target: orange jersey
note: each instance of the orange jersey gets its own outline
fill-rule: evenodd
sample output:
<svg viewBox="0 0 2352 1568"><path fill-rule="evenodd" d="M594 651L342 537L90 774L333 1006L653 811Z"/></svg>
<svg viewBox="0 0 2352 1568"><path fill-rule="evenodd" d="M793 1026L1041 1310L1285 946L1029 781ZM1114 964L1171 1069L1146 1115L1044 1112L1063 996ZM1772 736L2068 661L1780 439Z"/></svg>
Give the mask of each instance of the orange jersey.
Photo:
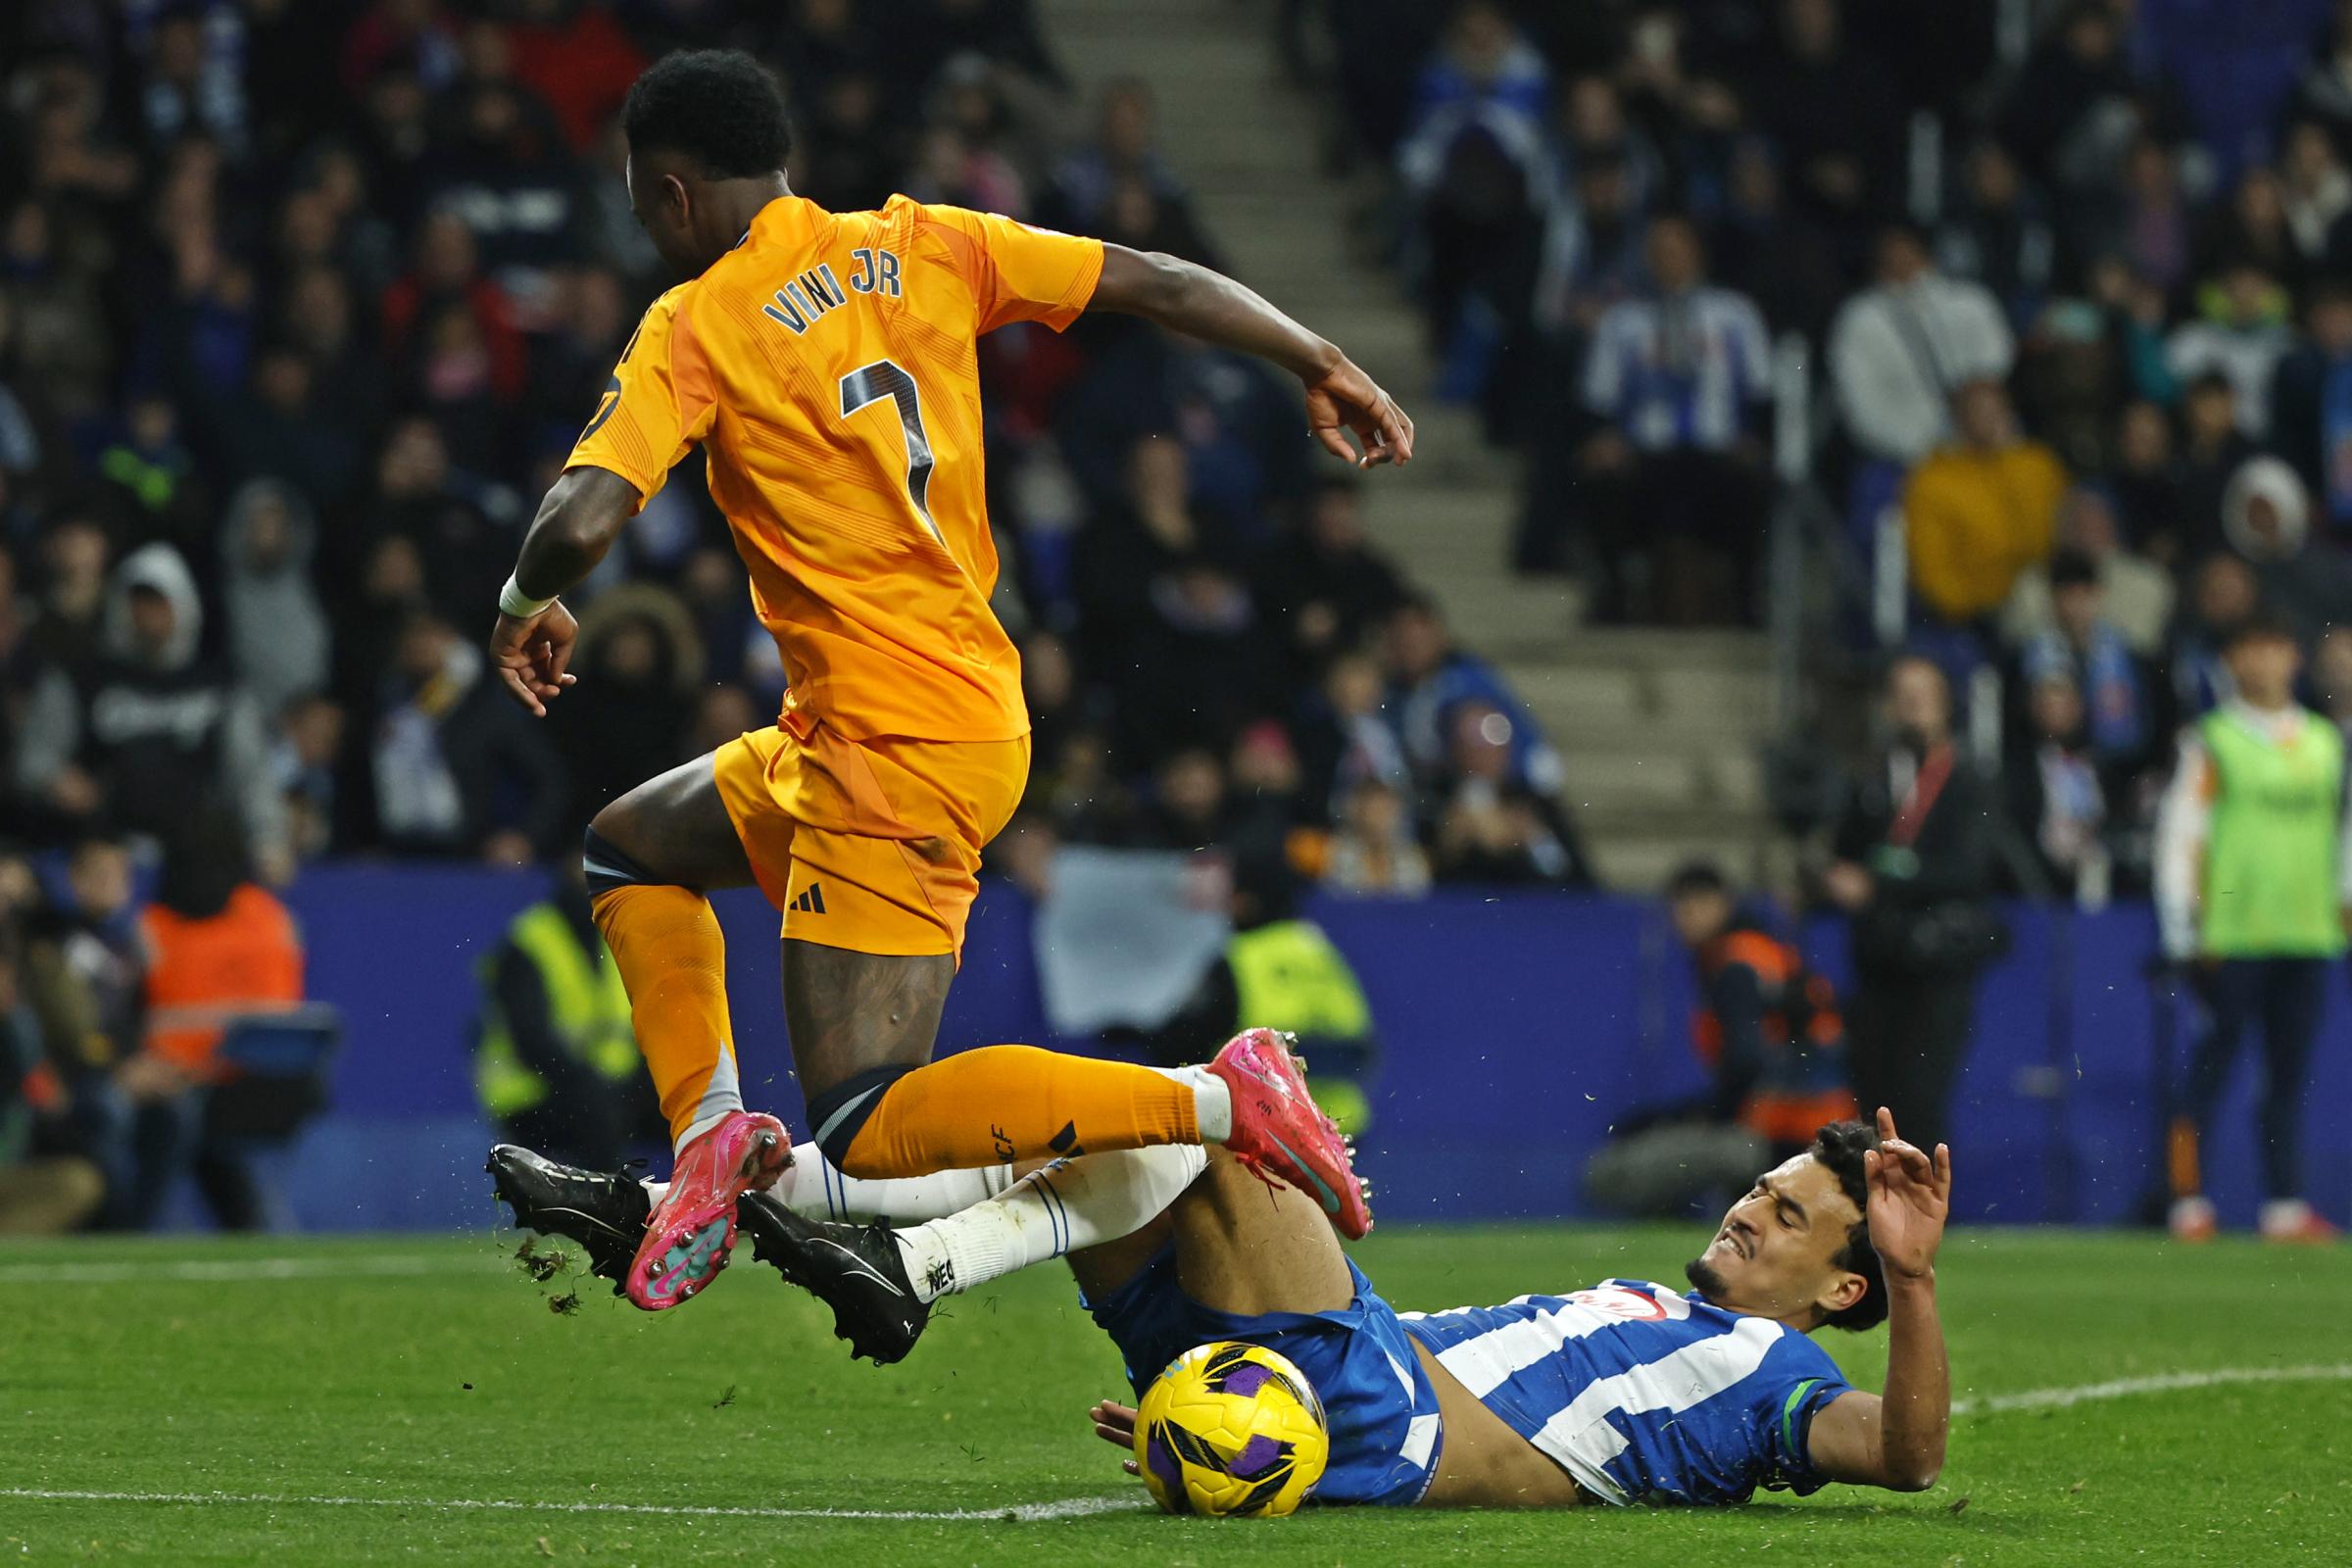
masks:
<svg viewBox="0 0 2352 1568"><path fill-rule="evenodd" d="M729 521L760 619L777 641L790 682L787 709L804 710L854 740L889 735L943 741L1004 741L1028 732L1017 655L989 606L1000 568L987 518L976 337L1012 321L1039 320L1060 331L1086 308L1102 270L1102 242L1030 228L1007 219L896 197L879 213L833 214L794 196L763 207L742 243L698 278L667 291L647 310L599 409L566 463L617 472L649 498L692 446L706 449L710 493Z"/></svg>

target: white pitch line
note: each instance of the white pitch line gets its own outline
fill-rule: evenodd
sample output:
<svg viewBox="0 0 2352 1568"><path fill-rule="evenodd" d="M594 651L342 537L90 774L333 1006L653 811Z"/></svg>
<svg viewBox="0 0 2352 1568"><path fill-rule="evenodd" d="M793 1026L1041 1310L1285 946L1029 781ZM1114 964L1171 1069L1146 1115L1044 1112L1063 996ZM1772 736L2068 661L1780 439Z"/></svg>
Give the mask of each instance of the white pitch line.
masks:
<svg viewBox="0 0 2352 1568"><path fill-rule="evenodd" d="M351 1277L416 1277L437 1274L487 1272L505 1262L503 1257L459 1255L320 1255L204 1259L128 1259L0 1265L0 1285L103 1285L149 1281L182 1281L223 1283Z"/></svg>
<svg viewBox="0 0 2352 1568"><path fill-rule="evenodd" d="M2047 1408L2062 1408L2082 1403L2152 1394L2230 1385L2352 1380L2352 1363L2323 1363L2287 1366L2226 1368L2148 1375L2075 1386L2040 1389L1953 1400L1951 1413L1955 1416Z"/></svg>
<svg viewBox="0 0 2352 1568"><path fill-rule="evenodd" d="M177 1505L236 1505L378 1508L444 1511L554 1512L575 1514L793 1520L818 1519L892 1522L1053 1522L1144 1508L1137 1495L1092 1496L990 1508L911 1510L657 1504L624 1502L243 1494L218 1492L163 1493L0 1488L0 1497L25 1500L116 1502Z"/></svg>

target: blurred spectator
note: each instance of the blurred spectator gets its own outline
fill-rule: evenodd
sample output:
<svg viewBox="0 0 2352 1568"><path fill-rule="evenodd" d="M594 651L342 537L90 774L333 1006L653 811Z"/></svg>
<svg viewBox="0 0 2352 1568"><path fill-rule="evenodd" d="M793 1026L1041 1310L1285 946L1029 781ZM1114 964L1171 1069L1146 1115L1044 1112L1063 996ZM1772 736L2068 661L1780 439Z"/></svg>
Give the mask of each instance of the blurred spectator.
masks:
<svg viewBox="0 0 2352 1568"><path fill-rule="evenodd" d="M310 694L296 697L282 713L271 755L271 771L286 811L290 844L298 860L309 861L325 854L347 836L340 794L347 716L340 705L324 695Z"/></svg>
<svg viewBox="0 0 2352 1568"><path fill-rule="evenodd" d="M411 416L396 421L387 434L377 460L374 495L356 527L344 530L343 545L364 562L387 534L405 535L415 546L426 596L441 612L454 618L476 615L482 580L494 580L509 563L517 542L511 526L515 500L512 491L487 483L457 466L440 426L430 417Z"/></svg>
<svg viewBox="0 0 2352 1568"><path fill-rule="evenodd" d="M187 564L168 545L152 544L132 553L116 571L106 610L103 654L84 673L53 668L42 677L24 719L17 760L19 787L78 820L106 820L124 830L163 835L196 807L214 802L235 811L259 863L278 881L290 870L281 806L269 779L265 724L251 698L199 657L202 610Z"/></svg>
<svg viewBox="0 0 2352 1568"><path fill-rule="evenodd" d="M2050 552L2059 501L2066 488L2066 474L2049 449L2021 435L2004 389L1994 380L1979 380L1962 387L1955 396L1956 442L1937 451L1914 469L1902 498L1912 586L1919 599L1947 625L1968 626L1998 608L2025 572Z"/></svg>
<svg viewBox="0 0 2352 1568"><path fill-rule="evenodd" d="M2003 792L2009 817L2029 839L2047 889L2089 909L2107 902L2112 865L2102 838L2108 811L2099 763L2083 741L2084 700L2076 680L2063 666L2051 665L2036 672L2029 665L2026 703L2026 744L2005 753ZM2027 893L2042 893L2045 888L2028 887Z"/></svg>
<svg viewBox="0 0 2352 1568"><path fill-rule="evenodd" d="M1189 201L1185 186L1156 147L1155 107L1150 86L1141 76L1117 75L1102 84L1095 136L1062 159L1054 172L1048 216L1056 225L1077 232L1089 232L1105 219L1116 189L1129 180L1141 183L1162 209L1185 209Z"/></svg>
<svg viewBox="0 0 2352 1568"><path fill-rule="evenodd" d="M2324 520L2342 537L2352 537L2352 283L2328 278L2314 286L2306 308L2307 336L2278 363L2271 398L2271 437L2278 454L2294 466L2308 491L2321 500Z"/></svg>
<svg viewBox="0 0 2352 1568"><path fill-rule="evenodd" d="M2302 707L2293 696L2301 653L2286 621L2259 612L2237 625L2225 651L2235 693L2182 735L2179 764L2159 818L2156 858L2158 906L2165 956L2195 968L2210 1004L2210 1024L2193 1051L2171 1137L2172 1232L2185 1242L2211 1239L2217 1223L2199 1169L2234 1058L2248 1027L2260 1021L2264 1057L2258 1126L2265 1199L2260 1227L2269 1240L2332 1241L2337 1232L2305 1201L2300 1155L2304 1086L2318 1034L2327 969L2346 949L2344 910L2352 902L2343 859L2343 742L2336 727Z"/></svg>
<svg viewBox="0 0 2352 1568"><path fill-rule="evenodd" d="M2115 220L2102 237L2111 242L2133 276L2161 297L2176 294L2189 281L2189 266L2195 263L2189 233L2189 199L2180 186L2180 166L2162 141L2143 135L2127 156L2115 199ZM2088 228L2088 219L2082 219L2079 228Z"/></svg>
<svg viewBox="0 0 2352 1568"><path fill-rule="evenodd" d="M1620 302L1600 318L1583 381L1587 410L1603 424L1583 449L1584 487L1595 520L1597 559L1608 566L1602 612L1680 624L1739 622L1753 614L1753 577L1765 501L1761 417L1770 397L1771 349L1754 303L1704 281L1704 255L1692 222L1671 214L1652 220L1646 239L1650 287L1645 297Z"/></svg>
<svg viewBox="0 0 2352 1568"><path fill-rule="evenodd" d="M22 947L15 924L0 910L0 1235L50 1235L71 1232L96 1211L104 1196L104 1179L97 1165L85 1157L41 1153L35 1141L38 1122L61 1108L64 1094L45 1058L39 1021L21 985Z"/></svg>
<svg viewBox="0 0 2352 1568"><path fill-rule="evenodd" d="M1308 699L1299 727L1299 743L1308 796L1322 818L1333 818L1343 798L1359 784L1373 780L1388 786L1409 805L1415 780L1399 735L1383 713L1384 681L1380 664L1366 653L1351 650L1336 657L1325 671L1319 690Z"/></svg>
<svg viewBox="0 0 2352 1568"><path fill-rule="evenodd" d="M2260 601L2260 587L2253 567L2241 557L2218 552L2199 561L2194 570L2182 614L2170 637L2166 662L2173 677L2175 710L2183 718L2197 717L2227 699L2234 688L2221 654L2240 625L2255 613Z"/></svg>
<svg viewBox="0 0 2352 1568"><path fill-rule="evenodd" d="M1535 286L1533 324L1559 343L1570 363L1608 308L1632 293L1642 280L1643 262L1642 205L1621 149L1593 149L1579 159L1573 171L1570 197L1553 205L1544 232Z"/></svg>
<svg viewBox="0 0 2352 1568"><path fill-rule="evenodd" d="M1450 777L1438 809L1432 852L1436 876L1449 882L1580 888L1594 886L1598 879L1577 833L1555 797L1537 793L1514 776L1513 723L1501 710L1472 699L1448 710Z"/></svg>
<svg viewBox="0 0 2352 1568"><path fill-rule="evenodd" d="M2029 172L2063 192L2095 194L2102 181L2112 178L2143 132L2171 128L2169 122L2152 118L2146 92L2124 46L2122 20L2106 0L2072 0L2034 48L2024 69L2008 89L1999 119L2001 134Z"/></svg>
<svg viewBox="0 0 2352 1568"><path fill-rule="evenodd" d="M1132 841L1137 848L1193 851L1222 844L1230 826L1226 775L1216 754L1202 747L1187 747L1169 753L1155 769L1152 794L1135 824Z"/></svg>
<svg viewBox="0 0 2352 1568"><path fill-rule="evenodd" d="M1780 0L1777 49L1757 52L1745 90L1755 121L1782 148L1795 201L1824 222L1850 229L1860 227L1893 196L1897 150L1902 144L1902 112L1884 65L1851 43L1843 24L1839 0Z"/></svg>
<svg viewBox="0 0 2352 1568"><path fill-rule="evenodd" d="M1481 659L1455 645L1435 600L1412 595L1390 615L1383 628L1383 657L1390 687L1387 713L1402 740L1405 757L1417 779L1430 786L1449 777L1454 766L1458 712L1472 704L1493 712L1501 727L1507 782L1539 796L1556 796L1564 781L1560 760L1498 673Z"/></svg>
<svg viewBox="0 0 2352 1568"><path fill-rule="evenodd" d="M515 77L548 101L572 147L584 149L592 144L600 128L617 109L648 59L614 17L612 8L587 0L521 0L506 32Z"/></svg>
<svg viewBox="0 0 2352 1568"><path fill-rule="evenodd" d="M149 394L132 402L115 438L100 451L97 466L112 514L138 540L161 541L182 548L200 542L205 497L194 472L194 457L181 438L178 412L168 398Z"/></svg>
<svg viewBox="0 0 2352 1568"><path fill-rule="evenodd" d="M1152 581L1143 615L1133 632L1129 662L1110 671L1120 734L1119 754L1132 761L1147 761L1175 745L1220 746L1245 723L1275 707L1271 679L1280 662L1240 576L1212 558L1197 556L1177 562Z"/></svg>
<svg viewBox="0 0 2352 1568"><path fill-rule="evenodd" d="M2229 546L2253 565L2261 600L2287 617L2299 637L2315 636L2323 627L2352 620L2352 559L2335 545L2312 540L2309 498L2293 468L2276 457L2250 459L2231 479L2222 501L2223 534Z"/></svg>
<svg viewBox="0 0 2352 1568"><path fill-rule="evenodd" d="M1404 598L1404 585L1394 565L1367 542L1357 485L1350 476L1322 477L1312 489L1299 521L1260 557L1256 573L1256 601L1288 645L1295 671L1311 679L1338 651L1355 646Z"/></svg>
<svg viewBox="0 0 2352 1568"><path fill-rule="evenodd" d="M1333 891L1357 896L1416 896L1427 891L1433 878L1428 858L1415 841L1405 800L1394 784L1378 776L1367 776L1350 786L1340 799L1337 826L1328 851L1322 885Z"/></svg>
<svg viewBox="0 0 2352 1568"><path fill-rule="evenodd" d="M215 1056L228 1024L240 1017L285 1009L304 998L304 953L291 916L277 900L251 880L241 834L231 816L202 808L183 818L167 838L164 871L153 902L140 914L141 937L149 961L145 979L146 1034L140 1050L116 1069L116 1086L130 1103L133 1166L127 1188L109 1197L112 1221L137 1229L151 1228L181 1172L191 1174L214 1216L224 1230L258 1230L265 1222L265 1200L244 1155L206 1131L204 1088L223 1076Z"/></svg>
<svg viewBox="0 0 2352 1568"><path fill-rule="evenodd" d="M2190 532L2183 478L2172 419L2164 408L2142 397L2127 403L2118 418L2114 467L2108 481L2125 539L2132 549L2146 553L2154 570L2178 562Z"/></svg>
<svg viewBox="0 0 2352 1568"><path fill-rule="evenodd" d="M1233 837L1287 856L1295 839L1309 826L1298 756L1288 732L1276 719L1261 719L1247 726L1235 739L1228 756L1228 773L1232 794Z"/></svg>
<svg viewBox="0 0 2352 1568"><path fill-rule="evenodd" d="M552 733L563 754L574 796L564 819L584 822L620 794L685 760L684 735L692 713L688 699L702 684L701 647L691 616L673 594L647 583L608 589L583 611L572 663L581 678L568 711L553 716Z"/></svg>
<svg viewBox="0 0 2352 1568"><path fill-rule="evenodd" d="M2180 507L2188 521L2188 531L2180 544L2186 557L2200 556L2222 544L2222 505L2225 489L2257 449L2244 433L2237 416L2236 390L2227 376L2215 370L2190 380L2182 397L2183 447L2180 472Z"/></svg>
<svg viewBox="0 0 2352 1568"><path fill-rule="evenodd" d="M1527 329L1543 239L1543 206L1551 178L1543 127L1549 84L1547 68L1500 5L1489 0L1466 0L1454 10L1442 52L1424 68L1409 136L1398 151L1398 174L1416 213L1419 290L1434 341L1445 361L1439 395L1457 401L1477 401L1486 391L1498 355Z"/></svg>
<svg viewBox="0 0 2352 1568"><path fill-rule="evenodd" d="M2255 271L2291 289L2302 282L2303 258L2292 233L2279 179L2269 168L2258 165L2244 171L2226 204L2213 220L2202 244L2196 270L2209 288L2215 279L2226 283L2230 273L2241 268Z"/></svg>
<svg viewBox="0 0 2352 1568"><path fill-rule="evenodd" d="M2339 2L2318 39L2311 59L2306 62L2289 99L2290 115L2322 126L2345 155L2352 156L2352 17Z"/></svg>
<svg viewBox="0 0 2352 1568"><path fill-rule="evenodd" d="M263 477L249 481L230 497L222 524L221 579L230 669L268 717L274 719L293 699L324 690L330 677L330 633L326 613L311 581L316 526L309 504L292 485Z"/></svg>
<svg viewBox="0 0 2352 1568"><path fill-rule="evenodd" d="M1918 656L1896 659L1886 676L1883 748L1854 782L1832 832L1833 860L1822 878L1828 900L1850 915L1856 985L1849 1015L1853 1086L1861 1104L1891 1107L1899 1124L1936 1142L1948 1138L1950 1102L1972 1027L1978 975L2006 947L2006 931L1986 901L1992 886L1998 806L1991 789L1954 743L1949 680L1936 663Z"/></svg>
<svg viewBox="0 0 2352 1568"><path fill-rule="evenodd" d="M2185 382L2212 371L2229 378L2238 429L2258 441L2270 426L2269 407L2273 377L2291 341L2287 294L2258 262L2233 260L2214 281L2197 290L2198 317L2175 330L2167 346L2167 362L2174 376Z"/></svg>
<svg viewBox="0 0 2352 1568"><path fill-rule="evenodd" d="M2101 614L2120 634L2133 655L2146 659L2159 655L2173 616L2175 594L2172 578L2161 566L2127 550L2120 539L2114 500L2105 487L2079 483L2063 499L2056 528L2056 553L2077 555L2090 562L2100 591ZM2039 566L2022 574L2002 613L2004 635L2013 643L2024 643L2054 625L2050 569Z"/></svg>
<svg viewBox="0 0 2352 1568"><path fill-rule="evenodd" d="M485 674L483 656L472 642L430 612L418 612L402 629L370 747L377 835L387 847L407 854L472 856L495 865L516 865L557 850L568 818L569 786L557 756L531 720Z"/></svg>
<svg viewBox="0 0 2352 1568"><path fill-rule="evenodd" d="M256 359L249 388L219 411L216 422L225 471L244 479L282 479L301 489L308 505L332 505L344 499L358 475L362 454L357 421L350 411L333 406L346 400L318 394L318 370L312 359L290 344L266 348Z"/></svg>
<svg viewBox="0 0 2352 1568"><path fill-rule="evenodd" d="M42 539L43 585L28 641L41 659L70 673L84 670L103 651L103 626L112 546L107 531L95 517L82 511L67 511L52 521Z"/></svg>
<svg viewBox="0 0 2352 1568"><path fill-rule="evenodd" d="M2053 558L2047 574L2054 617L2050 627L2023 645L2017 662L2029 694L2038 695L2045 680L2062 679L2072 687L2080 712L2078 724L2088 753L2111 787L2118 788L2152 761L2158 740L2157 681L2104 612L2105 593L2097 564L2085 556L2070 551Z"/></svg>
<svg viewBox="0 0 2352 1568"><path fill-rule="evenodd" d="M1983 284L2001 302L2013 330L2025 330L2034 321L2054 288L2060 261L2058 235L2034 194L2024 183L2012 157L1997 141L1984 141L1968 151L1964 160L1961 198L1936 234L1936 255L1941 270L1949 275Z"/></svg>
<svg viewBox="0 0 2352 1568"><path fill-rule="evenodd" d="M2304 270L2315 268L2340 247L2335 238L2338 222L2352 208L2352 172L2347 172L2341 154L2326 129L2314 121L2298 121L2289 127L2284 139L2280 166L2282 212Z"/></svg>
<svg viewBox="0 0 2352 1568"><path fill-rule="evenodd" d="M1876 285L1852 297L1837 316L1828 350L1838 405L1857 445L1872 458L1908 466L1953 436L1957 394L1968 384L2006 377L2012 363L2014 343L1996 299L1982 285L1937 274L1922 235L1911 227L1893 224L1879 234Z"/></svg>

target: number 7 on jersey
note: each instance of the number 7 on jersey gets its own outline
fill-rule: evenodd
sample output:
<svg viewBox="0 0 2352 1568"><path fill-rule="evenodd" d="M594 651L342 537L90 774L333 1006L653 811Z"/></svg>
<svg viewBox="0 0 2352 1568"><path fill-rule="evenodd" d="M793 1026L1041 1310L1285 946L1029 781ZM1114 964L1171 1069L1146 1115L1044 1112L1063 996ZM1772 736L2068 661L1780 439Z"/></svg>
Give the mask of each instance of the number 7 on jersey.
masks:
<svg viewBox="0 0 2352 1568"><path fill-rule="evenodd" d="M907 458L906 484L910 499L932 535L944 545L944 537L927 508L927 489L934 463L921 416L919 392L911 375L894 361L885 358L844 374L839 384L841 416L846 420L869 405L888 399L896 404L904 431Z"/></svg>

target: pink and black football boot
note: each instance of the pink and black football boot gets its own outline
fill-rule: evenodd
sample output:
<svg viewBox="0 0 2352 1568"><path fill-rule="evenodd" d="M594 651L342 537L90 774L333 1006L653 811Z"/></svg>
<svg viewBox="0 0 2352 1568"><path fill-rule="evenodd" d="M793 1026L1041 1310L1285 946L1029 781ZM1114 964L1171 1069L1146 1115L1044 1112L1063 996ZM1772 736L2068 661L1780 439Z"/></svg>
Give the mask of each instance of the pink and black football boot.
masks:
<svg viewBox="0 0 2352 1568"><path fill-rule="evenodd" d="M656 1311L674 1307L702 1292L726 1266L736 1237L736 1201L744 1193L770 1188L791 1162L791 1143L781 1123L773 1116L737 1110L688 1144L677 1156L666 1194L647 1220L647 1228L624 1282L628 1298L643 1310Z"/></svg>
<svg viewBox="0 0 2352 1568"><path fill-rule="evenodd" d="M1319 1202L1343 1236L1359 1239L1371 1229L1372 1219L1362 1185L1352 1171L1350 1148L1334 1123L1317 1107L1305 1085L1302 1068L1289 1049L1289 1037L1270 1029L1254 1028L1237 1035L1223 1047L1207 1070L1225 1081L1231 1093L1234 1128L1224 1147L1260 1177L1277 1177Z"/></svg>

